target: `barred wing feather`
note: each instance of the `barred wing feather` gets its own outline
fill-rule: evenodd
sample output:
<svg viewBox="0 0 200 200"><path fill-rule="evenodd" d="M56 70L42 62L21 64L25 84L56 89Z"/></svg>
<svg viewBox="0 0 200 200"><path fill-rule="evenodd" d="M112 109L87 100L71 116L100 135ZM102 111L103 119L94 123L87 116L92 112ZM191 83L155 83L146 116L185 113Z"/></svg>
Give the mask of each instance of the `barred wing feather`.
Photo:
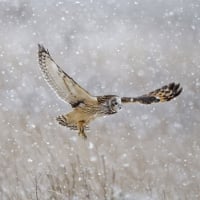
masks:
<svg viewBox="0 0 200 200"><path fill-rule="evenodd" d="M66 102L70 103L73 107L75 107L81 103L83 103L89 101L97 101L95 97L92 96L84 89L77 83L67 74L56 64L50 55L48 51L43 46L39 44L38 46L39 48L38 54L40 67L45 79L49 85L56 93L60 98Z"/></svg>

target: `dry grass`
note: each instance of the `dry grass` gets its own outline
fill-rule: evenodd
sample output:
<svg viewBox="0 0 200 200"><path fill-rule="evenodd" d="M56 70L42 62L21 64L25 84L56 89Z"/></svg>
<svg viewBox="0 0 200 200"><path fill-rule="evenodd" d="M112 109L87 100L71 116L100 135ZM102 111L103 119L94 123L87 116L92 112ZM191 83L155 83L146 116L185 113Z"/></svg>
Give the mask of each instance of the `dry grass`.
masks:
<svg viewBox="0 0 200 200"><path fill-rule="evenodd" d="M200 162L198 158L200 154L199 139L192 133L192 138L185 135L179 136L175 135L155 134L153 138L151 136L140 139L133 135L123 137L126 131L119 130L115 136L111 133L100 136L100 132L98 131L92 135L91 133L88 141L84 141L80 138L73 136L73 132L69 132L58 126L48 125L43 131L43 126L29 127L31 126L23 126L28 123L21 119L21 120L15 124L14 129L6 127L1 127L5 130L9 130L9 133L4 132L1 136L1 149L0 196L2 200L7 199L60 199L113 199L175 199L198 199L200 194L199 172L200 166ZM178 139L178 143L174 142Z"/></svg>

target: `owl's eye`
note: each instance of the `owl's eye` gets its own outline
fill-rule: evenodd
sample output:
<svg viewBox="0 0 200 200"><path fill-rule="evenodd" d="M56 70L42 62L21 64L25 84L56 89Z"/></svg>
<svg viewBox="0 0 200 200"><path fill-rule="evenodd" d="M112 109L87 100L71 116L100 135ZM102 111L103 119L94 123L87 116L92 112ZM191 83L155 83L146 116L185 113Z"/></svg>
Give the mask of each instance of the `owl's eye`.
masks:
<svg viewBox="0 0 200 200"><path fill-rule="evenodd" d="M112 104L114 106L118 104L116 101L113 101Z"/></svg>

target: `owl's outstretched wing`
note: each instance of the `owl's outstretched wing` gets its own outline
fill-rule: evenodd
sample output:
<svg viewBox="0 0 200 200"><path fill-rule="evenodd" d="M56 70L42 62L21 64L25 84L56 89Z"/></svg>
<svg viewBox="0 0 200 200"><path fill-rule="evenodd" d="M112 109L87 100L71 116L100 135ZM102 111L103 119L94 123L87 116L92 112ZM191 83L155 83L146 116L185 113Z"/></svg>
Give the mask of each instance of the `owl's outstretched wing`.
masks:
<svg viewBox="0 0 200 200"><path fill-rule="evenodd" d="M84 89L78 84L67 74L56 64L50 55L50 54L42 45L38 44L39 52L38 50L39 63L40 67L45 79L50 86L52 88L53 88L56 93L60 98L66 102L70 103L73 107L75 107L82 103L90 101L97 101L96 97L94 97L91 95Z"/></svg>
<svg viewBox="0 0 200 200"><path fill-rule="evenodd" d="M148 104L162 102L170 101L172 99L176 97L182 92L182 87L181 89L180 84L172 83L169 84L164 86L147 94L137 97L132 97L134 98L128 97L122 97L121 99L122 103L133 103L138 102L144 104Z"/></svg>

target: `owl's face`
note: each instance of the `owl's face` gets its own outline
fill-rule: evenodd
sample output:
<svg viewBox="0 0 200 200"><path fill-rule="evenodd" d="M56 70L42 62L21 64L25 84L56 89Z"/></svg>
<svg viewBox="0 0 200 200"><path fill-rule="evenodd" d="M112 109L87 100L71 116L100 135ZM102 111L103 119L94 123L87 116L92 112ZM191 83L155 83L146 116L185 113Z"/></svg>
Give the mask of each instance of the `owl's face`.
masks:
<svg viewBox="0 0 200 200"><path fill-rule="evenodd" d="M122 107L121 98L117 96L113 96L115 97L111 97L108 101L109 110L110 110L115 113L116 112L118 112Z"/></svg>

